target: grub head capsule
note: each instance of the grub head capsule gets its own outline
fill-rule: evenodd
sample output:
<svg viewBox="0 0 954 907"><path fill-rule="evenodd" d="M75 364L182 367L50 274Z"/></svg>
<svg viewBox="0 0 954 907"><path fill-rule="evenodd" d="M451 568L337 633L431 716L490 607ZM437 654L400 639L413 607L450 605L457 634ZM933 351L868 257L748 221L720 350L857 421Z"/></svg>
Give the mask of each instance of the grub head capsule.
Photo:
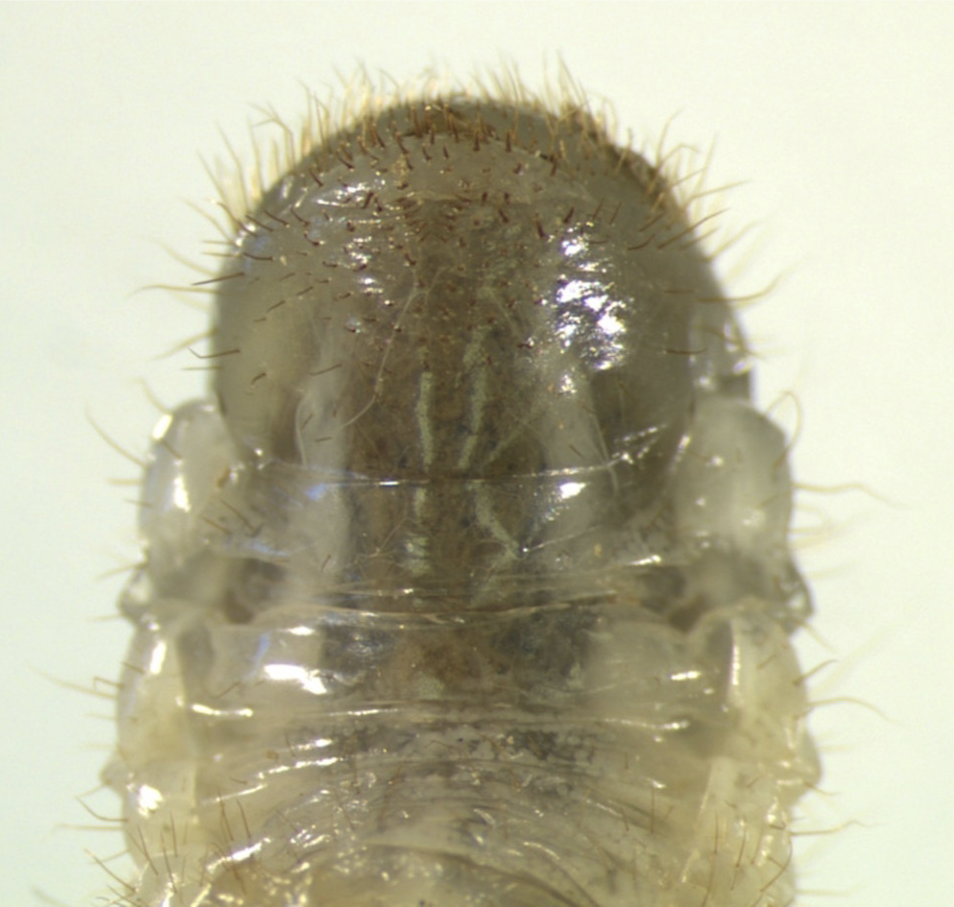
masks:
<svg viewBox="0 0 954 907"><path fill-rule="evenodd" d="M579 109L551 111L538 104L456 98L404 102L360 116L297 160L239 221L214 308L212 397L175 413L152 454L142 527L148 562L127 589L123 608L139 624L122 698L120 756L109 777L126 798L133 849L144 855L135 897L141 905L436 907L684 907L788 904L791 895L789 813L818 770L802 724L806 704L788 637L809 607L786 541L791 497L783 435L751 406L743 338L685 211L658 168L613 142Z"/></svg>
<svg viewBox="0 0 954 907"><path fill-rule="evenodd" d="M642 535L689 429L699 384L737 382L743 363L733 322L708 265L660 174L633 153L613 147L585 117L462 101L394 108L340 135L277 182L245 224L215 308L216 394L235 441L261 459L297 464L329 479L331 498L343 492L340 477L366 484L323 525L323 573L379 588L466 585L470 599L500 574L581 573L600 548L603 560L639 558L616 550Z"/></svg>

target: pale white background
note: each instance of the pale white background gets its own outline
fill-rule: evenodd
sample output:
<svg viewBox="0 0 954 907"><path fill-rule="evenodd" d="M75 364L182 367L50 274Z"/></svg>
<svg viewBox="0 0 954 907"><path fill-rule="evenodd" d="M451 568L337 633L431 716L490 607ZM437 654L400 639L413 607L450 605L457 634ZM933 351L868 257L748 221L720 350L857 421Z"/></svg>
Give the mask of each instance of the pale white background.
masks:
<svg viewBox="0 0 954 907"><path fill-rule="evenodd" d="M133 490L110 486L107 477L136 475L91 429L87 412L119 443L140 454L156 413L135 382L143 376L166 402L181 400L199 385L188 354L157 361L154 356L202 328L202 319L161 293L134 293L148 283L189 279L160 244L194 257L212 231L185 203L213 195L199 160L224 152L219 130L243 148L253 104L270 103L293 121L302 106L302 82L323 91L360 62L404 81L434 62L462 75L510 59L532 86L562 58L591 92L607 96L639 141L652 141L675 113L671 136L705 146L718 137L713 182L749 181L729 195L731 224L757 223L760 244L732 287L750 291L785 270L786 282L746 318L764 360L759 373L764 405L792 390L801 412L782 402L776 412L789 429L801 422L794 458L800 479L819 484L863 482L887 502L860 493L800 495L800 525L829 527L801 556L818 595L817 631L831 650L803 641L807 667L833 657L839 664L818 673L818 697L855 697L867 704L828 705L814 713L828 772L805 828L849 827L808 841L800 862L806 904L869 907L946 904L954 890L954 664L952 631L954 308L952 296L954 9L950 4L796 5L552 3L0 6L0 270L3 472L0 668L2 688L0 904L37 904L33 886L77 907L94 903L102 877L82 852L114 853L119 840L78 826L95 823L74 798L92 789L111 740L110 705L56 684L115 677L129 631L111 616L121 577L96 578L135 559ZM87 801L102 814L116 815L110 795Z"/></svg>

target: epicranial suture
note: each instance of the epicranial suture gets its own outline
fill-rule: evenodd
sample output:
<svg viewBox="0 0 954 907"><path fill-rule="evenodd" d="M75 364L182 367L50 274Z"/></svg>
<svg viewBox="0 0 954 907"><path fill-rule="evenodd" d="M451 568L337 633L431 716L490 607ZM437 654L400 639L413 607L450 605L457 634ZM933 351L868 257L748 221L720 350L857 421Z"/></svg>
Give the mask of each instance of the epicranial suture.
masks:
<svg viewBox="0 0 954 907"><path fill-rule="evenodd" d="M348 905L471 907L675 907L788 905L796 892L790 864L792 810L819 770L804 724L807 700L789 637L811 610L787 541L792 492L784 436L752 405L743 333L698 241L688 208L657 167L613 141L574 98L554 109L535 99L459 95L367 104L348 122L311 129L248 211L231 209L236 229L215 292L209 397L171 413L157 434L144 484L140 526L146 557L121 602L137 629L122 683L118 753L107 776L124 798L127 839L140 873L118 900L145 907Z"/></svg>

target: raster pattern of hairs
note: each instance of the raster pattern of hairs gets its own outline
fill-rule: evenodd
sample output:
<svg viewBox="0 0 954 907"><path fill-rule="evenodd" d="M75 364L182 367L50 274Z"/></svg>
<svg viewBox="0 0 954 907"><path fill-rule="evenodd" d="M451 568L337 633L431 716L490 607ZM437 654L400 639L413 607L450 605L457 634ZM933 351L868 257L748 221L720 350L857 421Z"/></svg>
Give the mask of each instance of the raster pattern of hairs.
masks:
<svg viewBox="0 0 954 907"><path fill-rule="evenodd" d="M314 115L300 136L290 133L273 177L224 194L232 226L223 268L215 281L208 396L169 413L159 425L143 482L140 529L145 555L120 604L136 629L120 686L118 747L106 778L124 800L124 831L138 874L115 889L115 903L152 907L771 907L793 904L792 821L798 799L819 777L815 752L804 726L808 703L789 637L807 619L811 603L788 546L792 492L785 436L752 404L749 357L730 299L719 286L692 219L693 201L668 169L616 143L577 95L552 102L517 90L400 97L359 105L350 118Z"/></svg>

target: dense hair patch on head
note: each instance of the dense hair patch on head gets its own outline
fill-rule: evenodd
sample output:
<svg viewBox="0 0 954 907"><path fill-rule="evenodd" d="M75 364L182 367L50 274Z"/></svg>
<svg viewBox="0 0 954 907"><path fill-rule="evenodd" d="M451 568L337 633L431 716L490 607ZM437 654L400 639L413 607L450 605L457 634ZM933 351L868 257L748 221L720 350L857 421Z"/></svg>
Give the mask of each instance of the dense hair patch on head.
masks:
<svg viewBox="0 0 954 907"><path fill-rule="evenodd" d="M561 64L556 77L535 90L522 81L515 68L476 74L465 81L432 72L399 85L383 74L377 85L363 68L323 96L307 88L305 112L296 123L288 120L271 107L256 108L261 115L251 124L252 152L250 163L244 165L229 145L226 157L219 157L209 169L225 219L218 220L219 233L228 241L260 205L266 191L284 175L306 166L320 173L334 161L341 148L357 136L369 146L382 139L379 120L385 112L403 111L412 130L434 129L443 115L449 125L461 103L479 111L482 105L490 105L497 114L507 110L515 123L529 113L539 115L549 128L550 147L538 143L537 151L552 158L557 167L568 140L593 154L608 154L608 166L636 166L645 169L646 190L669 215L686 223L686 236L721 252L734 243L734 237L715 244L722 193L728 188L705 185L712 149L705 152L683 143L669 145L666 128L655 145L631 150L631 135L621 140L613 106L608 99L594 100ZM478 118L460 123L462 131L480 140L485 124ZM520 142L517 130L506 141Z"/></svg>

